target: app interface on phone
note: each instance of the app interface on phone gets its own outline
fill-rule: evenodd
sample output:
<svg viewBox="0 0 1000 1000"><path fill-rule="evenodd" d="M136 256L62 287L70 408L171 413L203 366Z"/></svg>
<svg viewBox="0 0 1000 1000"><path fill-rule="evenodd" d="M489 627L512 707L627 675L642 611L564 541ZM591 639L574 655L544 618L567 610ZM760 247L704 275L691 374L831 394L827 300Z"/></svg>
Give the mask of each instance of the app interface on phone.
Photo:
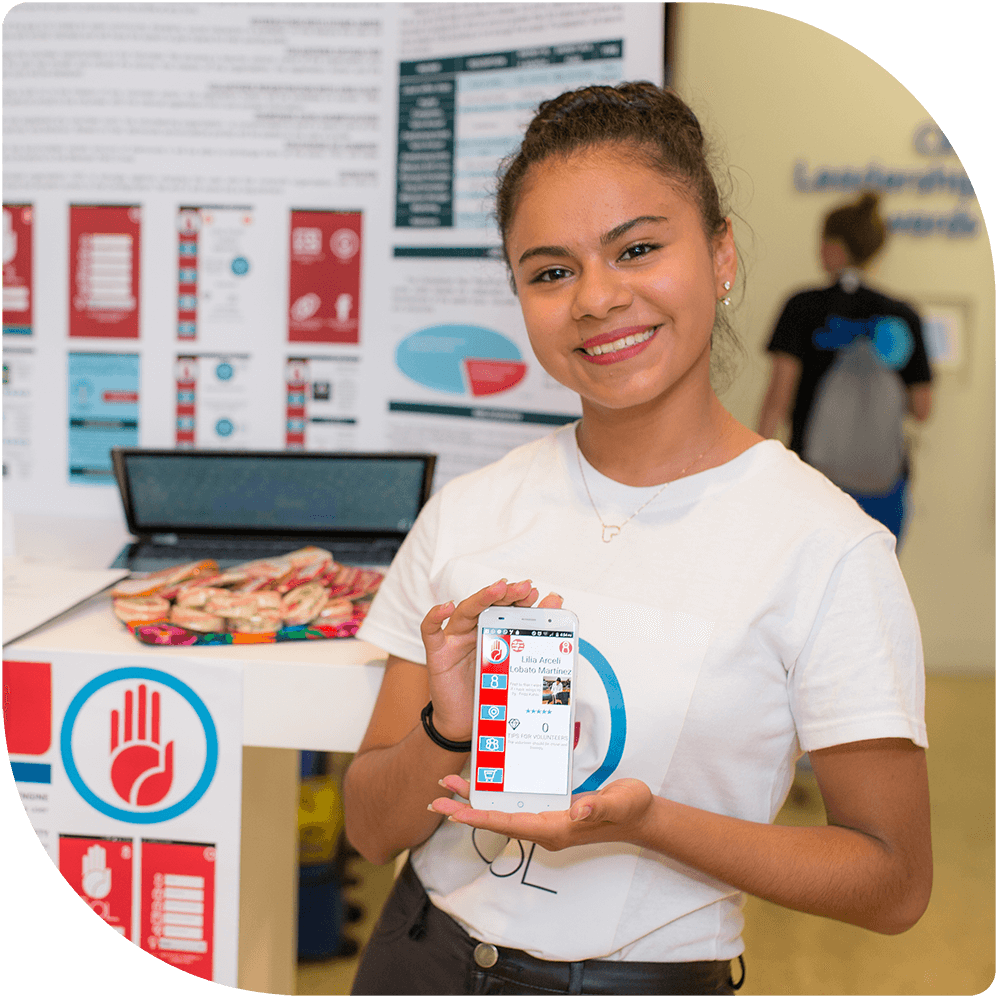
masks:
<svg viewBox="0 0 1000 1000"><path fill-rule="evenodd" d="M553 794L566 794L569 790L568 756L571 748L571 706L574 695L573 655L576 641L572 632L501 628L482 629L479 678L479 712L475 784L476 790Z"/></svg>

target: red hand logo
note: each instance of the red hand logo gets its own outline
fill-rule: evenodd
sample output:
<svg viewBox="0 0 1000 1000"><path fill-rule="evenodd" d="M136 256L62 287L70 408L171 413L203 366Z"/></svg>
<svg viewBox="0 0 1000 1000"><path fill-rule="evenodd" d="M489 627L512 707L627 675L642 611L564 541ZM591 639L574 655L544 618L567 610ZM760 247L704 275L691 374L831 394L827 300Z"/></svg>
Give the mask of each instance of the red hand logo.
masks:
<svg viewBox="0 0 1000 1000"><path fill-rule="evenodd" d="M123 719L115 709L111 713L111 778L113 787L122 799L132 805L153 805L161 801L170 790L173 774L173 740L164 747L160 746L160 693L154 690L151 696L147 739L147 690L145 684L139 684L135 718L133 718L133 691L125 691Z"/></svg>

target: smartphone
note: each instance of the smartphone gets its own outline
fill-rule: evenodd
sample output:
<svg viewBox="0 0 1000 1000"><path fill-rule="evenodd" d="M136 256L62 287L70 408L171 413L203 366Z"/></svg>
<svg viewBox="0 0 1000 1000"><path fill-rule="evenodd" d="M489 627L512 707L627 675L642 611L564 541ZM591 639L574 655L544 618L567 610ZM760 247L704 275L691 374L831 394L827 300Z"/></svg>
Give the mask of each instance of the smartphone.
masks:
<svg viewBox="0 0 1000 1000"><path fill-rule="evenodd" d="M578 619L574 613L565 609L490 607L479 616L477 662L469 800L474 808L534 812L568 809L570 805L578 654Z"/></svg>

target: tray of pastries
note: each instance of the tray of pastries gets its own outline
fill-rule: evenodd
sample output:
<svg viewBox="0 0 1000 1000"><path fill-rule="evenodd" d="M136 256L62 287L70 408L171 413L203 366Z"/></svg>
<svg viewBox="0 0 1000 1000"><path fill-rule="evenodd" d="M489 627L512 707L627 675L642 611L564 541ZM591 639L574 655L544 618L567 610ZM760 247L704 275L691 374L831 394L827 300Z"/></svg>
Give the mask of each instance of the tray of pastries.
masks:
<svg viewBox="0 0 1000 1000"><path fill-rule="evenodd" d="M111 591L113 613L141 642L153 645L212 645L293 641L352 637L356 633L384 576L375 570L338 564L329 552L310 545L277 557L252 561L222 570L214 560L191 561L150 574L134 575L118 583Z"/></svg>

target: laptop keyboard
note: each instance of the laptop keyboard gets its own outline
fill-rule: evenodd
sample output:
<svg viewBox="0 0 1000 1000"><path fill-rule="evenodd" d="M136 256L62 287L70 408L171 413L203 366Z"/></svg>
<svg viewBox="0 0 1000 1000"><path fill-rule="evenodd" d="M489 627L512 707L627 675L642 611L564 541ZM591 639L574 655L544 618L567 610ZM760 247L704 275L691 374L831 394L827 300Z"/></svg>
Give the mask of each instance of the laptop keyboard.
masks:
<svg viewBox="0 0 1000 1000"><path fill-rule="evenodd" d="M136 571L145 572L168 568L179 563L211 558L224 568L257 559L280 556L308 545L315 545L330 552L336 561L347 565L366 566L388 566L400 544L393 540L372 541L288 538L261 538L236 537L223 539L181 539L175 544L148 542L135 543L124 550L111 567L127 567Z"/></svg>

